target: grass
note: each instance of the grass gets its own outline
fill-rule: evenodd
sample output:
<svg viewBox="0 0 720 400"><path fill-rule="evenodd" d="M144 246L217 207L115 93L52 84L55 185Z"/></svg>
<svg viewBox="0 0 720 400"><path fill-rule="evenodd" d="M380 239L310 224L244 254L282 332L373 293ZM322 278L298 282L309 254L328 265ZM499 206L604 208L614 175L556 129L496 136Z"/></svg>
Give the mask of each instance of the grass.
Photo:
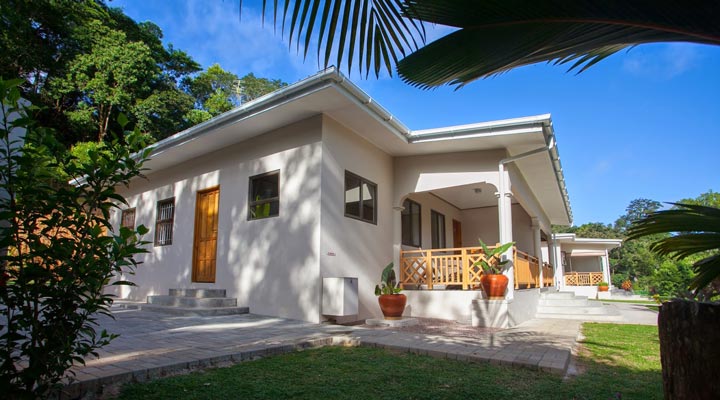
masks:
<svg viewBox="0 0 720 400"><path fill-rule="evenodd" d="M585 346L580 358L582 374L570 379L536 371L483 364L474 364L403 353L394 353L372 348L350 348L332 347L287 354L244 363L234 366L157 380L149 383L128 385L123 388L120 399L222 399L230 398L257 399L445 399L489 398L502 399L615 399L618 392L625 399L662 399L662 389L657 328L650 326L599 324L584 324Z"/></svg>

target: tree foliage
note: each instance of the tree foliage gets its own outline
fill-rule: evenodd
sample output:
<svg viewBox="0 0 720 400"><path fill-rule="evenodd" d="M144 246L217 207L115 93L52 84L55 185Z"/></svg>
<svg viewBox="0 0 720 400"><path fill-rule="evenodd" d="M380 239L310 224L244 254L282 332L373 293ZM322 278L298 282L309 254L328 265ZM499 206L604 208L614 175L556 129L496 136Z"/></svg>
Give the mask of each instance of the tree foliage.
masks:
<svg viewBox="0 0 720 400"><path fill-rule="evenodd" d="M202 67L185 52L170 45L164 47L162 30L150 21L136 22L117 8L110 7L103 0L1 0L0 8L0 76L23 78L23 96L44 107L38 117L44 125L55 129L58 139L68 147L78 142L103 141L108 131L122 132L116 121L121 113L130 121L128 127L136 128L159 140L226 111L237 105L286 85L281 80L260 78L248 73L244 79L216 64L199 74Z"/></svg>
<svg viewBox="0 0 720 400"><path fill-rule="evenodd" d="M89 150L85 160L76 160L57 143L49 130L39 127L28 114L28 108L20 105L20 92L16 86L20 81L0 81L0 95L2 102L0 113L0 193L0 248L5 250L0 254L0 384L4 396L11 398L45 398L55 390L68 369L108 343L114 336L104 331L96 331L97 313L109 314L112 297L104 293L104 287L113 277L132 272L137 265L134 256L145 251L139 235L148 232L145 227L115 230L109 221L111 211L125 201L114 189L140 174L147 150L135 157L130 153L144 146L137 131L126 136L127 146L116 142L106 142L104 151ZM75 180L72 185L60 180L54 172L59 167ZM11 134L25 131L25 145L21 147ZM112 284L130 284L120 281Z"/></svg>

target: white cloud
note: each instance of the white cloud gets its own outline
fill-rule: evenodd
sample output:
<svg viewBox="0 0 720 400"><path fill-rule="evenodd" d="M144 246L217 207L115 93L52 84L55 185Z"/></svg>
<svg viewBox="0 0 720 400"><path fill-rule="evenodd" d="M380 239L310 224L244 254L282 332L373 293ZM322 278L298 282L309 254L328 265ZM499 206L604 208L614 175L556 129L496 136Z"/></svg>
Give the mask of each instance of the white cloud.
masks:
<svg viewBox="0 0 720 400"><path fill-rule="evenodd" d="M684 73L694 68L700 62L700 55L697 49L696 45L684 43L671 43L666 44L639 46L629 51L627 54L623 64L624 69L632 74L657 79L666 80L671 79Z"/></svg>

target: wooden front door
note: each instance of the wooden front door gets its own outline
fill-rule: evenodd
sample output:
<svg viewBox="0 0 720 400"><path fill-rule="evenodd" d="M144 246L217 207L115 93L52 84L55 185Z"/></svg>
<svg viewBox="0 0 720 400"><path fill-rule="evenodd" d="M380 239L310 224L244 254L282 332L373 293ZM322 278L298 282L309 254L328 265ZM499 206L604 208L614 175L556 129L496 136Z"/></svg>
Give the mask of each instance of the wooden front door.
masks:
<svg viewBox="0 0 720 400"><path fill-rule="evenodd" d="M202 282L215 283L217 239L218 229L219 187L215 187L197 192L194 237L192 282Z"/></svg>
<svg viewBox="0 0 720 400"><path fill-rule="evenodd" d="M462 242L462 236L461 225L460 221L454 220L453 218L453 246L454 248L458 248L463 247Z"/></svg>

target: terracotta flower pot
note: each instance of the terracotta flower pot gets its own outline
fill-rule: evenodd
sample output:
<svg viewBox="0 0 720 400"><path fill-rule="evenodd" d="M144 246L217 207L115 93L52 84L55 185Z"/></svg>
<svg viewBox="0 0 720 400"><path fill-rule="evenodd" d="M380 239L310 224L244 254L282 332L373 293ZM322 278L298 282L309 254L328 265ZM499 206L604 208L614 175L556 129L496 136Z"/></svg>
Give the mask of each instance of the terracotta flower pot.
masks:
<svg viewBox="0 0 720 400"><path fill-rule="evenodd" d="M609 286L598 286L598 291L601 292L607 292L609 290Z"/></svg>
<svg viewBox="0 0 720 400"><path fill-rule="evenodd" d="M508 285L508 279L506 275L500 274L483 274L480 280L484 291L486 295L489 299L504 299L506 290Z"/></svg>
<svg viewBox="0 0 720 400"><path fill-rule="evenodd" d="M402 315L404 311L407 299L407 297L403 294L385 294L378 297L380 307L385 319L390 320L395 320L402 319Z"/></svg>

